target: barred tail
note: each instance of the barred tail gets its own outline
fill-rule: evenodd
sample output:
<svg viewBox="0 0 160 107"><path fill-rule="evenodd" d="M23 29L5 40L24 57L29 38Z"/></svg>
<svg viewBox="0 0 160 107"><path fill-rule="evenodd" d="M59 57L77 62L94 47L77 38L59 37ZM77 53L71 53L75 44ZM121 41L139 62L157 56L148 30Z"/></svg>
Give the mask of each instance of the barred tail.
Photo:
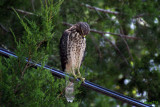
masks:
<svg viewBox="0 0 160 107"><path fill-rule="evenodd" d="M66 85L65 92L65 96L68 102L73 102L74 98L74 83L69 81L70 80L66 80Z"/></svg>

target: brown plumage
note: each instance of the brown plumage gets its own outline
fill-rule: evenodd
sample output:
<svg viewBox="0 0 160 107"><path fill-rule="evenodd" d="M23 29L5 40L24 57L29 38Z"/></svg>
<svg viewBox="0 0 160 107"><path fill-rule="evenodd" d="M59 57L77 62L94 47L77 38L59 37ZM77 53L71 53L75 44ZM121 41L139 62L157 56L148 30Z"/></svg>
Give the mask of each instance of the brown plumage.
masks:
<svg viewBox="0 0 160 107"><path fill-rule="evenodd" d="M81 78L80 72L79 70L83 59L86 46L86 42L85 35L86 35L90 32L90 28L88 24L84 22L80 22L70 27L69 29L65 30L61 38L60 43L60 52L61 60L62 70L73 75L75 78L79 77ZM65 95L67 99L67 101L72 102L74 98L73 91L74 93L74 83L70 82L71 81L66 81L66 84ZM78 73L78 77L77 75Z"/></svg>

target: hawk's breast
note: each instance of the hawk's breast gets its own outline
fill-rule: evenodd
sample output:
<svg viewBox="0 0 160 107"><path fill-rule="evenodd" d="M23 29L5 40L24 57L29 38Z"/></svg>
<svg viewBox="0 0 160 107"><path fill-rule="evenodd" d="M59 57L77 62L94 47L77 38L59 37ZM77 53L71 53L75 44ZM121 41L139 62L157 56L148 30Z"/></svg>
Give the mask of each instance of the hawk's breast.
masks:
<svg viewBox="0 0 160 107"><path fill-rule="evenodd" d="M70 36L68 38L68 53L67 51L68 55L68 60L71 61L72 65L72 67L77 68L79 68L81 64L84 54L86 46L86 39L78 33L77 32L75 33L70 34Z"/></svg>

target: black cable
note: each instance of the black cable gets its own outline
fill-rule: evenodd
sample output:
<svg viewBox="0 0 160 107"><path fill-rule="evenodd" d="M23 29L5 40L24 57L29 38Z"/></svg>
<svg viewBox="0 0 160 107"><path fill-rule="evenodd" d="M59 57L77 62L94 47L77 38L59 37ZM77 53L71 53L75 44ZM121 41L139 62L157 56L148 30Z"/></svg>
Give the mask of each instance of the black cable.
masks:
<svg viewBox="0 0 160 107"><path fill-rule="evenodd" d="M114 98L120 100L129 104L132 105L140 107L152 107L151 105L145 104L132 98L128 97L116 92L110 90L106 88L104 88L98 85L93 83L86 80L85 81L85 82L81 84L81 86L91 89L95 91L103 94ZM65 78L65 76L68 76L70 80L72 80L75 78L71 77L63 72L59 70L57 70L46 65L47 66L42 67L45 69L46 69L50 70L53 75L61 78ZM6 57L10 57L11 56L17 58L19 58L12 52L10 52L5 49L1 48L0 49L0 54ZM31 61L29 61L30 64L32 64L37 67L41 67L41 64L37 64ZM28 62L28 58L27 60L26 58L26 62ZM80 81L78 78L77 81Z"/></svg>

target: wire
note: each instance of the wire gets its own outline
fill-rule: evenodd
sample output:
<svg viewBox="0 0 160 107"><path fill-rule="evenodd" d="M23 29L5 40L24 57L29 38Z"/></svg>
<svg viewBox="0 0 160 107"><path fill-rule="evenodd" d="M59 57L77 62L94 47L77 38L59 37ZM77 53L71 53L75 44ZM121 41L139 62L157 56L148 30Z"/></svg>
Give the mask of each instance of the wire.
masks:
<svg viewBox="0 0 160 107"><path fill-rule="evenodd" d="M152 107L151 105L145 104L139 101L134 99L127 96L125 96L121 94L110 90L106 88L103 88L103 87L93 83L86 80L85 81L85 82L80 85L87 88L88 88L95 91L103 94L114 98L123 101L121 102L125 102L131 105L141 107ZM62 71L58 70L57 70L46 65L47 66L42 67L45 69L46 69L50 70L53 75L61 78L65 78L66 76L69 77L70 80L74 80L75 79ZM0 49L0 54L3 55L3 56L8 58L9 57L13 57L18 58L18 56L16 56L13 52L9 52L8 50L1 48ZM29 64L32 64L37 67L41 67L41 64L38 64L31 61L29 61ZM75 80L79 82L80 81L79 79ZM28 60L26 57L26 62L28 62Z"/></svg>

